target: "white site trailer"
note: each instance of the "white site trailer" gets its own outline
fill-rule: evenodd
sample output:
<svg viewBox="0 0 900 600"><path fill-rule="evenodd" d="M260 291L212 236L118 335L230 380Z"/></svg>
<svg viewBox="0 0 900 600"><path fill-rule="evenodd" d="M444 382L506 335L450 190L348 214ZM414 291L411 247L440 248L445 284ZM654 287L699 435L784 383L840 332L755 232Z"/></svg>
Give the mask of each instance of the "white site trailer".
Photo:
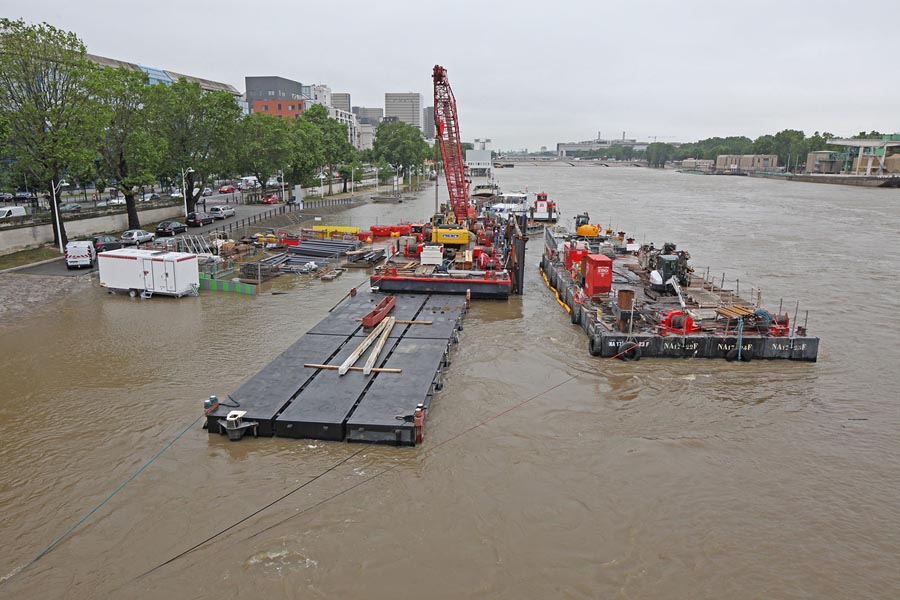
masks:
<svg viewBox="0 0 900 600"><path fill-rule="evenodd" d="M199 287L198 259L195 254L129 247L103 252L98 255L100 285L112 291L124 291L133 296L140 294L145 298L155 294L171 295L178 297L186 295L197 295Z"/></svg>

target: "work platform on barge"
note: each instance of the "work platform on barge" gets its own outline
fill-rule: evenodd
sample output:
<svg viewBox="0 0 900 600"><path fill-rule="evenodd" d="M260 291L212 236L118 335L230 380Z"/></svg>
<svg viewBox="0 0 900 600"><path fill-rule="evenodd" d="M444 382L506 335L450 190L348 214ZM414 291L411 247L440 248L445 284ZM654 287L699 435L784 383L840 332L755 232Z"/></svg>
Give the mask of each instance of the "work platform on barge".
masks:
<svg viewBox="0 0 900 600"><path fill-rule="evenodd" d="M450 349L457 340L467 308L466 296L396 294L390 316L396 320L370 374L364 374L359 366L341 375L337 369L355 351L370 332L363 327L362 319L389 295L361 292L342 304L207 415L209 433L229 433L228 414L239 409L241 433L229 437L237 439L246 434L412 446L417 442L415 415L419 406L422 422L435 392L443 388L442 375L449 362Z"/></svg>
<svg viewBox="0 0 900 600"><path fill-rule="evenodd" d="M636 360L645 357L721 358L728 360L777 359L817 361L819 338L806 335L806 318L802 327L797 324L799 309L795 309L792 317L779 311L773 313L727 289L706 279L687 272L680 285L677 280L673 282L676 293L653 293L651 275L635 254L633 245L609 243L609 237L584 238L559 227L545 230L544 249L540 265L545 280L569 314L572 323L580 325L588 337L588 351L595 356ZM596 286L594 280L600 276L609 278L606 286Z"/></svg>

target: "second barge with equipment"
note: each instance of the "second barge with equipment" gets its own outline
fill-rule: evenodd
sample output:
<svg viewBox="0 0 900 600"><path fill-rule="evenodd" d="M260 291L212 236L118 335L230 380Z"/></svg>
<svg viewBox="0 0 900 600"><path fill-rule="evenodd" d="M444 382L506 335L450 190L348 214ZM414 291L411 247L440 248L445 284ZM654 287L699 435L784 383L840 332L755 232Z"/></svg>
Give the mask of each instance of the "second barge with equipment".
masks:
<svg viewBox="0 0 900 600"><path fill-rule="evenodd" d="M799 303L790 315L782 304L776 311L761 306L761 293L752 299L747 299L704 276L696 276L688 263L691 255L668 243L658 250L651 244L637 245L622 232L604 231L589 223L587 214L576 217L576 232L560 227L546 228L540 268L547 285L570 316L571 323L579 325L588 336L587 350L594 356L632 360L649 357L723 358L730 361L748 361L755 358L817 361L819 338L807 335L805 314L800 326Z"/></svg>

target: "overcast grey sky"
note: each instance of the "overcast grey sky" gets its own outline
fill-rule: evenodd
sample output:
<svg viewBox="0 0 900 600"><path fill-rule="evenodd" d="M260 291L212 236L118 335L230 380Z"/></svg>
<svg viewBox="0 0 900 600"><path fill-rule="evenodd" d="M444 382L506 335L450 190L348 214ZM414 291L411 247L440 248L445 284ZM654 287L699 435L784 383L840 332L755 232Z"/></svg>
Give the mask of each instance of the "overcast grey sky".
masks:
<svg viewBox="0 0 900 600"><path fill-rule="evenodd" d="M442 3L402 0L328 2L269 0L261 2L225 0L0 0L0 15L47 23L76 32L93 53L231 83L243 92L245 75L277 75L309 83L325 83L335 92L350 92L353 105L383 106L384 92L421 91L426 106L432 104L431 69L435 63L445 66L458 103L463 138L492 137L495 148L536 150L560 142L622 136L688 142L715 135L746 135L752 138L786 128L849 134L863 130L900 131L900 82L896 70L896 46L888 32L900 21L900 1L872 0L862 5L832 0L812 2L762 0L744 3L644 0L613 2L573 0L457 0Z"/></svg>

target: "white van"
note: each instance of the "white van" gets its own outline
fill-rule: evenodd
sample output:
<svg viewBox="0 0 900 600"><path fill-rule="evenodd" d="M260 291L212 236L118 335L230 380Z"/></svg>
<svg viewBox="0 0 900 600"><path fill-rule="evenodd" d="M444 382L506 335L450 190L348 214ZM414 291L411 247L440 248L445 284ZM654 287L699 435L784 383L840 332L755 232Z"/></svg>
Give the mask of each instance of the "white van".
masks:
<svg viewBox="0 0 900 600"><path fill-rule="evenodd" d="M96 251L91 241L72 241L67 244L65 250L65 256L67 269L78 268L85 266L92 268L96 259Z"/></svg>
<svg viewBox="0 0 900 600"><path fill-rule="evenodd" d="M240 188L243 190L249 190L261 188L261 185L255 176L247 176L241 178Z"/></svg>
<svg viewBox="0 0 900 600"><path fill-rule="evenodd" d="M0 219L12 218L19 217L23 217L27 216L25 208L20 206L13 206L7 207L0 208Z"/></svg>

